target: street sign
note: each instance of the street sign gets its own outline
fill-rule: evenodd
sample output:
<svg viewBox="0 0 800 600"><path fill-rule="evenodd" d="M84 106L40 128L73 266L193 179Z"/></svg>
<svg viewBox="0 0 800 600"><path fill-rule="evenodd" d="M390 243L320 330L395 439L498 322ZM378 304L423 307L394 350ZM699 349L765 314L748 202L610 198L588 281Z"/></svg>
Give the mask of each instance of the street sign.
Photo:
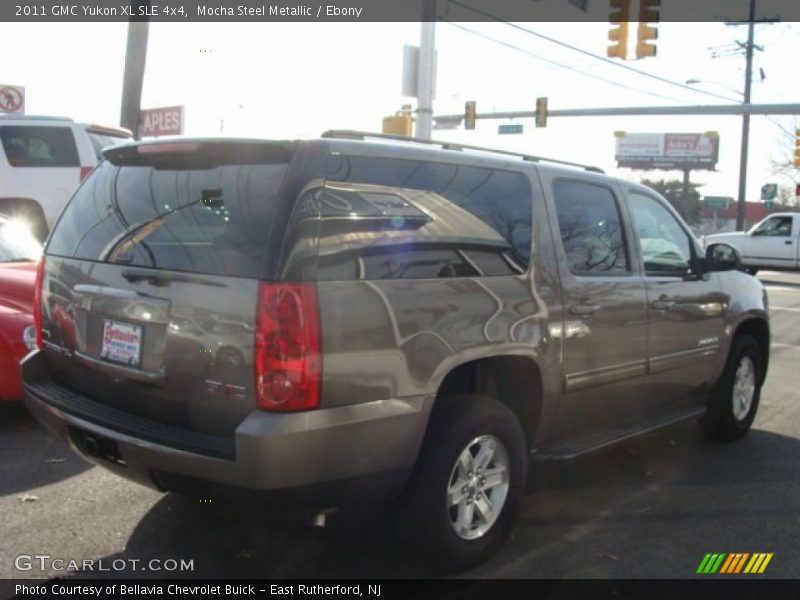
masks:
<svg viewBox="0 0 800 600"><path fill-rule="evenodd" d="M774 199L777 197L778 189L778 185L775 183L769 183L771 184L766 184L761 187L761 201L769 201Z"/></svg>
<svg viewBox="0 0 800 600"><path fill-rule="evenodd" d="M729 197L715 196L705 196L703 199L703 203L706 208L713 210L726 210L731 203L733 202L733 198Z"/></svg>
<svg viewBox="0 0 800 600"><path fill-rule="evenodd" d="M184 128L184 110L183 106L172 106L170 107L162 107L150 109L143 109L140 113L140 129L139 133L141 137L151 137L165 135L179 135L183 134Z"/></svg>
<svg viewBox="0 0 800 600"><path fill-rule="evenodd" d="M8 85L0 84L0 113L24 114L25 110L25 88L22 86Z"/></svg>
<svg viewBox="0 0 800 600"><path fill-rule="evenodd" d="M523 124L502 124L498 126L498 134L523 134Z"/></svg>

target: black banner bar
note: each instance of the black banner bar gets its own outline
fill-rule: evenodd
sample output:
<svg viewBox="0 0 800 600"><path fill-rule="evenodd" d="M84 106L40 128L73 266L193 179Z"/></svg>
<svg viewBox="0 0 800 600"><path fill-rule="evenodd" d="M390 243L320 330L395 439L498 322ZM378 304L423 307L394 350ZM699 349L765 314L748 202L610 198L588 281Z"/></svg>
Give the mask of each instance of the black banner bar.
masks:
<svg viewBox="0 0 800 600"><path fill-rule="evenodd" d="M794 599L800 595L800 583L796 580L772 580L742 576L706 576L682 580L509 580L505 579L389 580L321 581L313 580L116 580L112 579L6 580L0 582L0 598L37 599L80 599L91 598L137 600L144 598L252 598L276 600L323 598L390 600L429 599L510 599L521 598L541 600L620 600L628 598L655 600L667 599L702 600L764 597L771 600Z"/></svg>
<svg viewBox="0 0 800 600"><path fill-rule="evenodd" d="M107 22L137 20L149 20L153 22L417 22L422 20L424 0L211 0L196 2L180 0L152 0L148 3L126 0L3 0L0 4L0 22ZM608 22L610 11L609 0L429 0L434 2L437 20L460 22L500 21L521 22ZM746 22L749 18L748 3L728 0L661 0L659 14L660 22ZM755 21L800 21L800 3L796 0L758 0Z"/></svg>

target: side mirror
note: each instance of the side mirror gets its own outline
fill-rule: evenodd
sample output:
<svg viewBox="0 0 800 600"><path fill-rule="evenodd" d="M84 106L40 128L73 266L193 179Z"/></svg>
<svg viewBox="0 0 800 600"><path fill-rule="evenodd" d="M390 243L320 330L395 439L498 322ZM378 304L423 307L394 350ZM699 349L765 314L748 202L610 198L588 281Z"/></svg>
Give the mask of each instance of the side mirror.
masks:
<svg viewBox="0 0 800 600"><path fill-rule="evenodd" d="M726 271L739 269L742 265L739 253L733 246L723 243L713 243L706 247L705 264L705 270L708 272Z"/></svg>

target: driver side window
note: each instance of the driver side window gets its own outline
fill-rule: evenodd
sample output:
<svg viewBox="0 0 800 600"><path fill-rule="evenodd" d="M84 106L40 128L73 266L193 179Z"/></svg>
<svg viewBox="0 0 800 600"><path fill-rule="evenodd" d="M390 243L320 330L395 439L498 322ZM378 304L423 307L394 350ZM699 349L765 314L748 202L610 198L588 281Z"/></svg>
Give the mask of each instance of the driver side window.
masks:
<svg viewBox="0 0 800 600"><path fill-rule="evenodd" d="M765 221L755 229L753 231L753 235L762 236L790 237L792 229L792 216L776 216L770 218Z"/></svg>
<svg viewBox="0 0 800 600"><path fill-rule="evenodd" d="M632 214L635 233L638 239L646 274L657 276L661 275L682 277L690 273L692 256L690 240L687 233L671 213L658 201L651 197L635 192L629 192L629 203Z"/></svg>

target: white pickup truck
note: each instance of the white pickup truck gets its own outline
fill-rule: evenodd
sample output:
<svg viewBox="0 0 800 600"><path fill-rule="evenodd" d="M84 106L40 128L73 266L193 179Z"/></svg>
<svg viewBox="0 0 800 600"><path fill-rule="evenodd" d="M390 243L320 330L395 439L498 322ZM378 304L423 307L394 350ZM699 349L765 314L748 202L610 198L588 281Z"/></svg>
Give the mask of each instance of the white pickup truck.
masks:
<svg viewBox="0 0 800 600"><path fill-rule="evenodd" d="M782 270L800 270L800 213L784 213L772 213L747 232L736 232L708 235L704 237L705 245L721 242L731 245L740 253L744 269L754 275L759 269Z"/></svg>

